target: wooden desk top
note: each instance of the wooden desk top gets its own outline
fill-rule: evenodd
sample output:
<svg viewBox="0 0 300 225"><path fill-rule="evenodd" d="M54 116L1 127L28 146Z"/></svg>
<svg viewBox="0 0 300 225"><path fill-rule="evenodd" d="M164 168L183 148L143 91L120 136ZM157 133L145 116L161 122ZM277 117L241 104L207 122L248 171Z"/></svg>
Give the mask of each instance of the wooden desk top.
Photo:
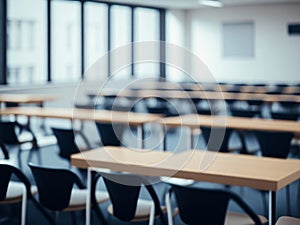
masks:
<svg viewBox="0 0 300 225"><path fill-rule="evenodd" d="M147 98L155 97L159 97L169 99L188 99L195 98L213 100L239 100L243 101L250 100L261 100L269 103L281 101L281 102L285 101L289 101L293 102L300 103L300 96L291 95L285 94L275 95L256 93L232 93L228 92L206 91L193 91L171 90L124 90L120 91L116 90L104 90L100 93L98 93L98 96L110 96L115 95L119 97ZM94 94L90 93L89 95L91 96Z"/></svg>
<svg viewBox="0 0 300 225"><path fill-rule="evenodd" d="M163 124L170 127L174 127L185 126L193 128L198 128L202 126L215 127L224 127L243 130L251 130L272 131L289 132L296 133L300 133L300 122L283 120L275 120L256 118L234 117L218 116L200 115L194 114L185 115L174 117L163 118L159 120L159 123Z"/></svg>
<svg viewBox="0 0 300 225"><path fill-rule="evenodd" d="M190 179L231 185L245 186L263 190L277 191L300 178L300 160L282 159L222 153L199 150L191 150L176 154L169 152L153 151L149 151L133 149L129 149L122 147L106 147L71 155L71 165L81 168L95 167L96 168L105 168L117 171L129 172L142 175L151 176L165 176Z"/></svg>
<svg viewBox="0 0 300 225"><path fill-rule="evenodd" d="M8 102L24 104L35 104L42 103L46 101L49 101L54 100L58 98L58 96L52 95L47 95L41 94L43 95L31 94L0 94L0 102Z"/></svg>
<svg viewBox="0 0 300 225"><path fill-rule="evenodd" d="M52 118L65 119L76 120L74 119L83 120L91 120L100 122L104 122L111 123L109 122L122 123L127 123L133 126L137 126L141 125L145 123L151 122L161 117L159 116L161 115L140 113L126 112L115 111L101 110L81 109L73 108L52 108L26 107L14 107L10 108L0 109L0 115L23 115L31 117L37 117Z"/></svg>
<svg viewBox="0 0 300 225"><path fill-rule="evenodd" d="M138 83L132 87L136 90L167 90L186 89L184 88L189 89L195 91L203 91L207 90L214 91L223 91L225 92L231 90L236 87L235 83L231 84L205 83L185 83L167 82L151 81L146 83L145 82L139 83ZM240 86L240 92L243 93L261 93L261 94L265 93L269 91L276 90L277 86L272 84L264 86L256 86L252 84L246 84L242 86ZM300 92L300 88L296 86L288 86L282 88L282 93L288 94L292 94L298 92Z"/></svg>

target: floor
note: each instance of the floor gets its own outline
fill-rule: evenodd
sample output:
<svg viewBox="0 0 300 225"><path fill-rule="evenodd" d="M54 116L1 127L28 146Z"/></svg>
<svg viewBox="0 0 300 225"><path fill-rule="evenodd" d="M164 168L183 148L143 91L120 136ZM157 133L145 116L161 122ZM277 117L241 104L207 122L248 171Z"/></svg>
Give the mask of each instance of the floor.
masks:
<svg viewBox="0 0 300 225"><path fill-rule="evenodd" d="M263 196L267 201L267 195L253 189L241 187L227 187L242 197L251 207L256 213L267 216L263 206ZM48 165L66 168L69 168L69 163L58 157L58 147L52 143L53 138L49 137L44 139L43 147L41 148L42 160L43 165ZM172 151L180 151L186 149L189 145L188 130L182 129L168 131L167 150ZM20 204L12 205L0 205L0 224L11 224L13 225L20 224L18 219L20 216ZM159 131L159 127L151 126L146 128L146 148L162 149L162 139ZM291 216L300 217L300 186L298 181L290 185L291 191ZM35 207L29 201L27 219L27 224L34 225L47 224L47 222ZM288 215L287 209L285 188L277 193L277 216ZM124 145L128 145L133 147L137 147L136 132L135 130L131 130L130 134L123 135ZM109 224L113 225L122 224L129 224L120 221L108 215L106 209L109 202L100 206L105 215ZM27 165L27 160L28 152L25 151L22 155L22 169L32 182L34 182L30 171ZM72 224L71 216L69 212L59 213L59 224ZM168 187L167 183L158 183L154 185L157 192L162 199L163 194ZM88 137L97 140L97 133L91 132L93 124L86 124L84 129ZM226 188L222 185L208 183L198 182L192 184L192 186ZM77 224L84 224L85 213L80 211L77 215ZM59 121L53 120L45 124L48 126L66 126L70 124L63 124ZM257 144L251 134L248 134L248 146L256 148ZM10 149L11 163L16 163L15 157L16 151L15 147ZM201 137L197 140L197 149L204 149L203 140ZM240 146L236 136L233 137L230 143L233 146ZM92 213L92 224L101 224L98 220L96 216ZM236 205L230 203L229 210L241 211ZM183 224L178 215L175 219L175 225ZM295 151L289 157L295 158L299 158L299 152ZM103 183L98 184L98 189L105 189ZM97 141L92 140L92 145L96 145ZM142 196L147 198L145 192L142 192ZM73 171L78 172L76 168L72 168ZM36 157L31 160L37 162ZM158 219L155 224L160 224ZM5 160L0 160L0 162L5 162ZM148 224L144 222L139 224Z"/></svg>

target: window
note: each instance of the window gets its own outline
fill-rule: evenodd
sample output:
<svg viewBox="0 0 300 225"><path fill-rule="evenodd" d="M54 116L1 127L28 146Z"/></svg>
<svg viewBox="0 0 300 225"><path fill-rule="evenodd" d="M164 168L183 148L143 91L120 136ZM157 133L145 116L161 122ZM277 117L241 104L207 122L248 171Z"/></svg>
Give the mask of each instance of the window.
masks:
<svg viewBox="0 0 300 225"><path fill-rule="evenodd" d="M109 70L113 73L114 78L120 79L131 78L131 46L128 44L131 44L131 8L126 6L121 6L113 5L111 8L111 50L112 50L110 59L111 61L111 70Z"/></svg>
<svg viewBox="0 0 300 225"><path fill-rule="evenodd" d="M159 11L151 9L137 7L134 11L135 15L134 16L135 19L134 24L135 25L134 32L134 38L135 42L154 41L159 41L159 28L160 24L159 17ZM135 59L143 59L144 55L148 55L147 59L151 59L151 61L147 61L141 62L135 65L135 75L138 77L152 77L156 76L159 77L160 54L159 50L159 45L155 44L153 48L151 45L144 47L146 45L141 45L141 47L135 47L134 52Z"/></svg>
<svg viewBox="0 0 300 225"><path fill-rule="evenodd" d="M52 68L51 79L53 81L78 81L81 76L81 42L80 35L81 31L80 24L80 3L75 1L59 1L55 0L57 1L52 1L52 5L51 24L51 44L52 48L51 63L52 61L51 68Z"/></svg>
<svg viewBox="0 0 300 225"><path fill-rule="evenodd" d="M166 15L166 41L171 44L166 48L166 54L167 62L172 62L173 65L170 64L166 65L166 76L167 80L174 82L178 82L183 81L187 79L187 74L184 74L189 71L182 71L186 68L185 64L188 56L185 57L186 52L183 49L185 45L184 40L184 22L185 16L184 12L177 11L173 10L174 11L168 11Z"/></svg>
<svg viewBox="0 0 300 225"><path fill-rule="evenodd" d="M108 34L107 33L108 28L107 24L108 12L108 8L107 4L99 3L87 2L85 5L85 65L86 69L94 63L101 57L102 57L106 54L108 50L107 41ZM107 76L107 68L102 71L105 76Z"/></svg>
<svg viewBox="0 0 300 225"><path fill-rule="evenodd" d="M46 65L46 2L38 0L8 0L7 18L7 69L7 82L10 84L20 84L43 83L47 80Z"/></svg>
<svg viewBox="0 0 300 225"><path fill-rule="evenodd" d="M0 17L6 22L3 27L8 39L6 43L4 33L0 31L0 40L4 50L1 56L0 71L4 71L0 75L0 83L21 84L44 83L48 81L59 82L79 81L83 75L81 70L86 69L103 56L107 56L100 72L104 76L112 75L118 79L130 78L132 76L142 77L153 76L165 76L164 69L159 62L162 49L157 43L155 47L146 48L132 47L132 42L143 42L164 40L165 27L164 18L162 25L160 21L165 15L165 10L158 8L100 1L84 0L74 0L70 1L60 0L51 0L47 1L39 0L7 0L8 8L6 13L5 1L1 1ZM146 52L151 60L139 62L135 66L134 60L142 57Z"/></svg>

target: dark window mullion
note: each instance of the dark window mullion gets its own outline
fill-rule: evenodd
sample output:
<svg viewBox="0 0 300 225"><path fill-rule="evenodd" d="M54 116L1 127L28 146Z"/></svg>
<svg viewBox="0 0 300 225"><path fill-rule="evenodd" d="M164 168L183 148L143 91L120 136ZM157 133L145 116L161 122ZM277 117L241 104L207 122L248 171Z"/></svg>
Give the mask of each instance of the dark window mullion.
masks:
<svg viewBox="0 0 300 225"><path fill-rule="evenodd" d="M134 21L135 17L134 14L135 16L135 7L132 7L131 10L131 74L133 78L135 74L135 66L134 59L135 61L134 56L135 58L134 51L134 43L135 39L134 35L135 31Z"/></svg>
<svg viewBox="0 0 300 225"><path fill-rule="evenodd" d="M166 78L166 62L165 64L166 56L165 42L166 40L166 10L164 9L160 9L160 28L160 42L161 40L160 49L160 77L162 78Z"/></svg>
<svg viewBox="0 0 300 225"><path fill-rule="evenodd" d="M85 38L84 40L85 36L85 27L84 22L85 24L85 19L84 2L85 1L81 0L81 25L80 23L81 27L81 75L82 79L84 77L85 67Z"/></svg>
<svg viewBox="0 0 300 225"><path fill-rule="evenodd" d="M0 49L3 49L0 54L0 84L7 84L7 20L7 0L1 0L0 5L0 22L1 20L0 29L0 41L1 41L0 45Z"/></svg>
<svg viewBox="0 0 300 225"><path fill-rule="evenodd" d="M47 0L47 81L50 82L51 82L51 0Z"/></svg>
<svg viewBox="0 0 300 225"><path fill-rule="evenodd" d="M108 68L107 73L108 71L108 77L110 76L111 70L111 56L110 52L111 48L111 6L112 5L108 4L107 21L108 24L107 28L108 30L107 35L108 33L107 42L107 49L108 53L107 58L108 56L107 60Z"/></svg>

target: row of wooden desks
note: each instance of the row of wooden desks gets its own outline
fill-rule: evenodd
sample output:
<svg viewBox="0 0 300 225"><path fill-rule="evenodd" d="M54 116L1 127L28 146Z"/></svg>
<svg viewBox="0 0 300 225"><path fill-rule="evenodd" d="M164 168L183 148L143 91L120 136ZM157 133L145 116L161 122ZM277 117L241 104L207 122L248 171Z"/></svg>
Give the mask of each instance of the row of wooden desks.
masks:
<svg viewBox="0 0 300 225"><path fill-rule="evenodd" d="M281 189L300 178L300 160L280 159L232 154L220 153L201 150L191 150L178 153L165 152L126 148L122 147L105 147L72 155L71 160L72 165L81 168L88 169L88 182L89 194L91 191L91 171L100 168L110 169L114 171L128 172L146 176L163 176L190 179L197 181L204 181L230 185L235 185L249 187L261 190L269 191L269 224L271 225L275 221L276 199L276 192ZM87 206L86 225L90 225L90 200L87 196Z"/></svg>
<svg viewBox="0 0 300 225"><path fill-rule="evenodd" d="M190 100L194 99L205 100L233 100L240 101L259 100L267 103L280 102L291 102L300 103L300 96L285 94L276 95L256 93L236 93L226 92L204 91L191 91L169 90L164 91L160 90L119 90L105 89L97 94L93 93L88 93L88 96L96 98L99 97L110 97L112 96L129 98L136 99L153 98L157 97L167 99L173 99Z"/></svg>
<svg viewBox="0 0 300 225"><path fill-rule="evenodd" d="M144 132L143 126L147 123L154 123L161 124L163 128L168 127L188 127L192 129L198 129L202 126L209 127L214 127L229 128L241 130L248 130L275 131L283 132L300 133L300 122L283 120L275 120L256 118L233 117L223 116L213 116L194 114L185 115L174 117L161 118L161 115L142 113L124 112L104 110L79 109L77 108L53 108L23 107L17 107L15 108L7 108L0 110L0 115L21 115L31 117L53 118L73 120L85 120L108 123L120 123L138 127L139 131L139 136L141 140L141 146L143 146ZM191 140L193 137L191 134Z"/></svg>
<svg viewBox="0 0 300 225"><path fill-rule="evenodd" d="M75 120L100 122L107 123L120 123L139 128L138 129L138 134L140 142L140 145L143 149L144 145L144 124L152 122L161 117L160 115L144 113L122 112L117 111L99 110L84 109L72 108L53 108L25 107L12 107L10 108L5 108L0 110L0 115L21 115L29 117L53 118L60 119L65 119L73 121Z"/></svg>
<svg viewBox="0 0 300 225"><path fill-rule="evenodd" d="M232 90L237 90L242 93L260 93L264 94L270 91L276 91L279 87L283 94L291 94L300 92L300 86L291 86L281 87L275 85L257 86L250 84L244 84L242 85L238 84L234 84L200 83L183 83L167 82L169 81L164 82L160 82L150 81L151 82L146 82L134 84L132 88L136 90L142 89L155 90L173 90L180 89L184 90L201 91L224 91L224 92Z"/></svg>
<svg viewBox="0 0 300 225"><path fill-rule="evenodd" d="M72 164L81 168L94 167L107 168L119 171L135 172L142 175L155 176L172 176L180 178L194 179L200 181L207 181L232 185L238 185L251 187L263 190L269 190L270 196L270 211L269 217L271 222L274 221L275 203L275 192L292 182L300 178L300 162L296 160L288 160L261 158L250 156L224 154L214 152L192 151L176 154L168 152L144 151L127 149L108 148L86 152L72 157ZM285 131L296 133L300 133L300 122L286 121L218 116L186 115L177 117L161 118L160 115L126 112L119 112L103 110L76 109L68 108L56 108L18 107L16 108L5 108L0 110L0 115L24 115L30 117L54 118L74 120L83 120L113 123L121 123L136 126L143 130L143 125L147 123L156 123L171 127L185 126L194 129L202 126L232 128L236 129L251 130ZM141 148L143 148L143 131L140 132ZM184 159L184 164L181 163Z"/></svg>
<svg viewBox="0 0 300 225"><path fill-rule="evenodd" d="M295 121L279 120L256 118L235 117L223 116L214 116L194 114L190 114L174 117L169 117L163 118L158 114L126 112L103 110L80 109L76 108L54 108L46 107L48 108L30 107L12 107L10 108L0 109L0 115L22 115L30 117L56 118L60 119L79 120L89 120L98 122L115 123L123 123L132 126L140 126L146 123L157 123L171 127L177 127L184 126L192 128L198 128L202 126L211 127L220 127L244 130L282 131L285 132L300 133L300 122Z"/></svg>
<svg viewBox="0 0 300 225"><path fill-rule="evenodd" d="M48 101L52 101L58 98L58 96L52 95L46 95L28 94L0 94L0 103L7 103L26 104L36 104L40 106L43 106L44 102Z"/></svg>

